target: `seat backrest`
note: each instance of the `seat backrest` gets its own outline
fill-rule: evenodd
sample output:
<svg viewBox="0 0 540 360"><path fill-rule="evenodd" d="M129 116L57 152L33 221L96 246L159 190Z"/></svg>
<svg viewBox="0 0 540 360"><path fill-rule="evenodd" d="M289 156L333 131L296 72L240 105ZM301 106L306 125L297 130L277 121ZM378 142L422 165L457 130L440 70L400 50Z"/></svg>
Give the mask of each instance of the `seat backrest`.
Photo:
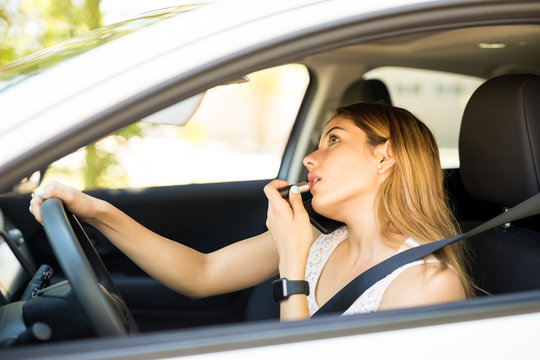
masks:
<svg viewBox="0 0 540 360"><path fill-rule="evenodd" d="M505 207L511 207L540 191L540 77L532 75L504 75L487 81L474 92L466 107L461 126L459 144L461 178L468 193L475 199L500 206L500 212ZM473 261L471 269L472 278L481 289L493 294L536 289L540 289L540 232L514 225L508 227L495 229L470 239L468 242L472 251ZM475 224L465 223L465 230Z"/></svg>
<svg viewBox="0 0 540 360"><path fill-rule="evenodd" d="M273 300L272 282L278 278L277 276L251 288L246 308L245 317L246 321L271 320L269 319L279 320L280 316L280 305Z"/></svg>
<svg viewBox="0 0 540 360"><path fill-rule="evenodd" d="M388 105L392 105L390 94L385 84L381 80L375 79L361 79L351 84L344 93L341 100L341 105L347 105L359 102L382 102Z"/></svg>

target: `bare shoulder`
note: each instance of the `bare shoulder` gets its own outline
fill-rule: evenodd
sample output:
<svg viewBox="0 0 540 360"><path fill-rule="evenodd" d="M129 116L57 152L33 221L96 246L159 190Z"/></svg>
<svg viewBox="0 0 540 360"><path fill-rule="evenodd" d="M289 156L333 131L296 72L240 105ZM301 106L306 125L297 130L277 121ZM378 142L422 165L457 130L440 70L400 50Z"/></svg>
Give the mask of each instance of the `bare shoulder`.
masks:
<svg viewBox="0 0 540 360"><path fill-rule="evenodd" d="M427 305L462 300L466 298L465 291L459 277L453 269L447 266L443 267L438 263L424 263L409 267L391 283L384 294L379 306L379 310L385 310L408 307Z"/></svg>

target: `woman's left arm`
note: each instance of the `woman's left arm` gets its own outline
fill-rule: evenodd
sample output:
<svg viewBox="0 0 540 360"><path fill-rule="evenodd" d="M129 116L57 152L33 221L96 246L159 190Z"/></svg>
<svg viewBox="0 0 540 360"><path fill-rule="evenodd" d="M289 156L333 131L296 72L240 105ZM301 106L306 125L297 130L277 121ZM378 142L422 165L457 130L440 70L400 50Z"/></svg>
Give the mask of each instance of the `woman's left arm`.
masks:
<svg viewBox="0 0 540 360"><path fill-rule="evenodd" d="M309 250L314 240L314 234L306 211L302 202L301 194L292 190L289 193L288 201L282 198L277 189L289 185L285 181L275 180L265 186L264 191L269 201L267 219L266 224L275 242L279 255L279 269L280 277L290 280L305 280L305 269ZM290 296L281 302L280 307L281 320L297 320L310 318L306 295L297 294Z"/></svg>

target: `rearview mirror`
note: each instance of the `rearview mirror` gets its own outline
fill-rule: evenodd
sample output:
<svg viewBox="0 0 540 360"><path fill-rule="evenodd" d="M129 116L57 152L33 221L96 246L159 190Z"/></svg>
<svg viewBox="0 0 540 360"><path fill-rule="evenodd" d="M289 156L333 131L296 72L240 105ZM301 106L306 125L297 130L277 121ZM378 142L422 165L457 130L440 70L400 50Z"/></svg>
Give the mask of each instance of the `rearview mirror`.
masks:
<svg viewBox="0 0 540 360"><path fill-rule="evenodd" d="M143 122L165 125L170 125L183 126L188 122L198 109L207 91L205 91L166 108L142 119ZM247 76L241 76L241 77L230 80L219 85L222 86L234 84L241 84L251 81Z"/></svg>
<svg viewBox="0 0 540 360"><path fill-rule="evenodd" d="M198 109L206 93L204 92L191 97L148 116L142 119L143 122L166 125L170 125L183 126L188 122Z"/></svg>

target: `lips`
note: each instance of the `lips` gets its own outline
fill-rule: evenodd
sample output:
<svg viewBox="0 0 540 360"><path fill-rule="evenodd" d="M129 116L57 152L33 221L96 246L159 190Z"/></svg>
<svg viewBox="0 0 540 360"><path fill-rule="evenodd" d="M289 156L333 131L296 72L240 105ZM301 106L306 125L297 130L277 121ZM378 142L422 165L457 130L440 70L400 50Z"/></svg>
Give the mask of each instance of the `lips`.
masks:
<svg viewBox="0 0 540 360"><path fill-rule="evenodd" d="M313 188L317 182L318 183L321 179L318 175L311 173L309 173L308 176L308 180L310 185L310 189L314 189Z"/></svg>

